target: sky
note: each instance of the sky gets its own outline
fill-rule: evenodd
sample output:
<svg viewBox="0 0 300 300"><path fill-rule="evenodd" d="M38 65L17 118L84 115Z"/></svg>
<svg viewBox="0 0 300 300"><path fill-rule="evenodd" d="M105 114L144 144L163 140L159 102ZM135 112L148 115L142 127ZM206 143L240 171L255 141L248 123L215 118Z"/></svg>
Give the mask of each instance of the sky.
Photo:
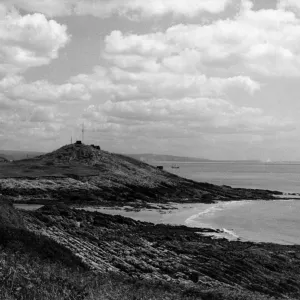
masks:
<svg viewBox="0 0 300 300"><path fill-rule="evenodd" d="M85 129L84 143L100 145L103 150L121 153L153 153L188 156L216 159L300 160L300 0L77 0L0 0L0 150L50 151L81 138L82 123Z"/></svg>

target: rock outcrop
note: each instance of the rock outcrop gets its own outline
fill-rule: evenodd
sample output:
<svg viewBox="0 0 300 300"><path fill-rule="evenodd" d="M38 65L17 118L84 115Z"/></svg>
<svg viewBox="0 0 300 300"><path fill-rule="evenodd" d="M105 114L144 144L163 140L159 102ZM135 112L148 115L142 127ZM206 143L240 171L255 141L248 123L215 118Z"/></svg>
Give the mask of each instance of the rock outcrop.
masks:
<svg viewBox="0 0 300 300"><path fill-rule="evenodd" d="M224 239L215 240L200 234L209 230L182 226L155 225L150 223L141 222L119 216L113 216L100 213L71 209L65 206L57 206L45 207L35 212L24 213L27 228L33 233L44 236L67 249L87 267L95 272L115 272L131 277L197 287L206 290L215 290L221 288L255 292L261 295L275 296L281 299L300 299L300 246L283 246L271 244L262 244L238 242L230 242Z"/></svg>

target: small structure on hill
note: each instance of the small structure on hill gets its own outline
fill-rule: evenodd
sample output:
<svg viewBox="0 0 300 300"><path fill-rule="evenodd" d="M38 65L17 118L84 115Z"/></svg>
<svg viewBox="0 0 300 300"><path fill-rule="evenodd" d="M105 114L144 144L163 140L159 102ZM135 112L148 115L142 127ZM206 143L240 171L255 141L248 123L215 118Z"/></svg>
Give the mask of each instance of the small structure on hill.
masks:
<svg viewBox="0 0 300 300"><path fill-rule="evenodd" d="M163 166L157 166L157 169L162 170L164 169Z"/></svg>
<svg viewBox="0 0 300 300"><path fill-rule="evenodd" d="M82 143L79 139L77 142L76 140L76 145L81 145Z"/></svg>
<svg viewBox="0 0 300 300"><path fill-rule="evenodd" d="M98 150L101 150L100 146L99 146L92 144L91 147Z"/></svg>

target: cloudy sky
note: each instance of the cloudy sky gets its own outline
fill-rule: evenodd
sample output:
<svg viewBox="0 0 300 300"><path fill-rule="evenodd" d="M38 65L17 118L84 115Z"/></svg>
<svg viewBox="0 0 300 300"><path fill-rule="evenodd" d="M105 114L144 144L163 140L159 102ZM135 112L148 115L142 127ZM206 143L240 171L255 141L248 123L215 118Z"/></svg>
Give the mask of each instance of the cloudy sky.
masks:
<svg viewBox="0 0 300 300"><path fill-rule="evenodd" d="M0 149L50 151L80 137L80 127L84 122L86 131L85 142L99 144L103 149L123 153L163 153L219 159L245 159L300 160L300 0L294 0L60 0L1 0L0 7Z"/></svg>

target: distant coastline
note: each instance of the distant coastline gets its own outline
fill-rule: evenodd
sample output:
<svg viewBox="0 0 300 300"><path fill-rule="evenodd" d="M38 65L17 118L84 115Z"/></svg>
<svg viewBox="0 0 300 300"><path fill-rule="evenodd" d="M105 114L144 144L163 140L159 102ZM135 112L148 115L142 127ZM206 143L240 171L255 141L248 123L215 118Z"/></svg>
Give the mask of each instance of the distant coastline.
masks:
<svg viewBox="0 0 300 300"><path fill-rule="evenodd" d="M45 154L44 152L32 151L11 150L0 150L0 156L10 161L11 160L19 160L29 158L33 158L40 155Z"/></svg>
<svg viewBox="0 0 300 300"><path fill-rule="evenodd" d="M246 163L269 164L300 164L300 161L277 161L253 159L241 160L235 160L223 159L225 160L210 159L198 157L181 156L164 154L141 153L135 154L121 153L124 155L147 163L156 162L167 162L186 163L190 162L191 163L206 163L204 162L211 163ZM33 158L37 156L43 155L47 152L29 150L31 151L21 150L0 150L0 156L8 160L20 160L28 158Z"/></svg>

